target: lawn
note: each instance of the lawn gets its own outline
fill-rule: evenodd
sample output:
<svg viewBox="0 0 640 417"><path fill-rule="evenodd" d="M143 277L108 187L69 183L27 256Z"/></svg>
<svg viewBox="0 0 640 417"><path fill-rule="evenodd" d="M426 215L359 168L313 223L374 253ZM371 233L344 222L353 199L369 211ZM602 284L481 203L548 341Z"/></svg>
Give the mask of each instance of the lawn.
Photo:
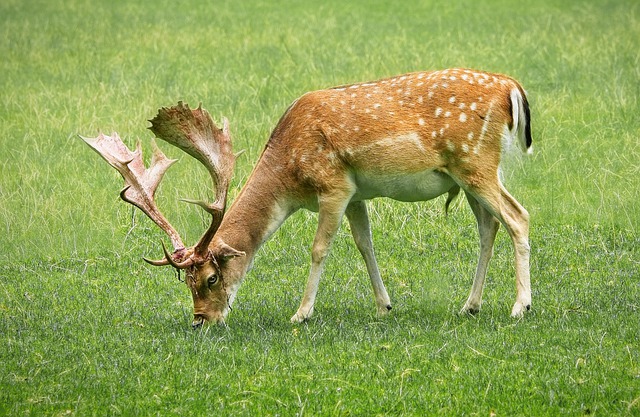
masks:
<svg viewBox="0 0 640 417"><path fill-rule="evenodd" d="M640 92L640 4L633 0L442 2L325 1L315 5L301 1L69 1L61 2L3 0L0 9L0 415L114 415L356 415L583 416L640 415ZM237 195L286 106L306 91L413 71L465 66L509 74L527 89L532 107L534 154L510 161L505 174L508 189L531 213L533 310L517 321L508 315L515 296L512 246L504 229L499 232L480 314L473 316L458 315L471 285L478 249L476 223L463 197L445 217L443 198L414 205L379 199L369 205L378 259L394 308L389 317L378 319L366 270L345 223L336 240L321 283L313 318L303 325L292 325L288 320L298 307L308 272L316 215L299 211L259 251L225 326L191 330L192 301L188 290L171 269L150 267L140 257L160 257L162 231L118 199L122 179L77 137L117 131L131 148L139 138L149 155L152 134L146 129L158 108L184 101L195 107L200 101L216 121L229 118L236 152L241 150L229 196ZM196 162L162 143L164 152L181 160L169 170L157 194L159 206L189 244L196 241L209 221L198 209L179 202L180 198L210 198L208 173Z"/></svg>

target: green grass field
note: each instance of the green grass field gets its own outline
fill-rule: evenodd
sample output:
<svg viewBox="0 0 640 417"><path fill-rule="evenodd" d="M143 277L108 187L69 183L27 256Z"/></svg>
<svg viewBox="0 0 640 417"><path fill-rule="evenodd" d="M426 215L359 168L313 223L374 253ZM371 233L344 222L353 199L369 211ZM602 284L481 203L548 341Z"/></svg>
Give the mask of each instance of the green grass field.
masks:
<svg viewBox="0 0 640 417"><path fill-rule="evenodd" d="M387 416L404 415L533 416L640 415L640 104L640 4L634 0L441 2L325 1L315 5L305 2L37 1L2 0L0 8L0 415L162 415ZM499 234L479 316L458 316L470 288L479 246L474 217L462 198L445 218L442 199L413 205L378 199L369 205L378 260L395 309L388 318L377 319L366 269L344 224L324 273L313 318L305 325L291 325L288 319L297 309L306 279L316 215L299 212L261 249L228 318L228 326L191 331L192 301L188 290L169 268L150 268L140 257L159 257L162 234L152 223L117 198L122 179L77 137L117 131L131 148L139 138L148 154L152 135L146 128L158 109L182 100L195 107L200 101L216 120L229 117L236 150L246 150L238 160L230 194L236 196L281 114L294 99L309 90L413 71L449 67L469 67L511 74L527 88L532 106L535 155L510 163L506 186L531 213L533 310L520 321L508 317L515 296L512 245L503 229ZM167 155L182 158L166 175L157 202L188 243L197 240L209 221L200 211L177 200L210 196L208 174L198 163L161 143Z"/></svg>

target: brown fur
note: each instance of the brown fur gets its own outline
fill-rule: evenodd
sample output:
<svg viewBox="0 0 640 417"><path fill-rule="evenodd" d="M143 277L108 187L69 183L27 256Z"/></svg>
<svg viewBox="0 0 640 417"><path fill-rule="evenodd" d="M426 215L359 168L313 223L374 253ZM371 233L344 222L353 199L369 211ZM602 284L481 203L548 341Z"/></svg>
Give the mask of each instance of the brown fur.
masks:
<svg viewBox="0 0 640 417"><path fill-rule="evenodd" d="M530 303L528 276L528 214L500 185L498 171L505 131L515 131L511 94L515 90L521 102L526 104L526 98L520 85L509 77L468 70L446 70L429 73L414 73L372 82L351 85L307 93L294 102L276 126L257 165L242 191L226 215L212 243L213 248L224 243L247 254L229 261L221 267L223 277L229 284L232 299L258 248L290 214L301 208L320 211L319 225L312 251L312 268L301 306L293 321L305 320L311 313L323 263L343 213L354 223L366 223L366 230L360 232L361 241L370 235L367 219L361 220L349 213L362 211L348 208L366 199L383 196L409 201L428 199L448 191L451 198L462 188L467 195L478 219L481 236L485 241L475 285L465 309L470 312L479 310L481 286L498 222L505 224L514 241L517 255L518 298L512 314L519 315ZM376 294L379 312L391 308L374 260L368 266ZM216 320L224 318L226 311L213 315ZM519 122L528 125L528 118Z"/></svg>

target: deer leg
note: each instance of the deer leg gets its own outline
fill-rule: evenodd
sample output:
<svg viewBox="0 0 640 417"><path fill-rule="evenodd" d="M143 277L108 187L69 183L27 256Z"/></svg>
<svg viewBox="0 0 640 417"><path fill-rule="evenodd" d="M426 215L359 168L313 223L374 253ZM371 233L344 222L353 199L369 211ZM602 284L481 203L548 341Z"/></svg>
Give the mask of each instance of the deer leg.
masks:
<svg viewBox="0 0 640 417"><path fill-rule="evenodd" d="M363 200L358 202L351 202L347 207L346 212L346 216L349 222L352 234L357 247L364 259L373 289L377 307L377 311L380 316L386 315L391 309L391 303L385 287L380 275L374 251L370 226L366 205Z"/></svg>
<svg viewBox="0 0 640 417"><path fill-rule="evenodd" d="M480 240L480 252L475 276L470 294L461 312L466 313L475 314L479 312L481 304L483 288L489 263L493 253L493 247L495 239L499 226L498 220L487 210L470 194L466 193L468 202L477 220Z"/></svg>
<svg viewBox="0 0 640 417"><path fill-rule="evenodd" d="M311 267L307 283L304 292L302 301L295 315L291 318L291 322L296 323L302 322L306 320L312 315L316 296L321 275L324 268L324 264L330 250L330 246L337 233L347 205L353 193L346 195L340 192L339 195L325 196L321 196L319 203L318 228L314 239L311 256L312 260Z"/></svg>
<svg viewBox="0 0 640 417"><path fill-rule="evenodd" d="M498 184L499 188L497 193L492 193L489 198L486 194L472 193L474 197L504 225L513 242L515 257L516 281L516 300L511 313L512 317L518 317L522 316L525 310L529 310L531 305L531 294L529 260L530 256L530 249L528 236L529 230L529 214L508 192L499 182Z"/></svg>
<svg viewBox="0 0 640 417"><path fill-rule="evenodd" d="M508 192L505 188L501 186L500 191L503 221L512 239L515 253L516 283L516 291L517 289L516 301L512 309L511 317L521 317L525 310L529 310L531 306L530 262L529 227L529 214Z"/></svg>

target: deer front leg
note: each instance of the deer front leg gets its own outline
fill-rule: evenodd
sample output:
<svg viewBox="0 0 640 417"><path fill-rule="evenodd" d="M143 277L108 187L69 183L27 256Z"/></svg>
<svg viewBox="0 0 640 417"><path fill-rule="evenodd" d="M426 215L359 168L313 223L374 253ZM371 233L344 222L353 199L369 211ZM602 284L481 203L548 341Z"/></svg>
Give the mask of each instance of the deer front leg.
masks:
<svg viewBox="0 0 640 417"><path fill-rule="evenodd" d="M351 202L348 206L345 213L350 225L352 235L359 251L364 259L374 292L378 315L383 316L387 314L392 308L389 296L380 275L374 251L370 226L366 205L363 200L358 202Z"/></svg>
<svg viewBox="0 0 640 417"><path fill-rule="evenodd" d="M329 253L331 244L336 235L338 230L347 205L351 197L352 193L346 194L340 193L327 197L321 197L319 203L318 228L314 239L311 256L312 260L310 272L303 296L301 304L295 314L291 319L291 323L299 323L305 321L312 315L316 296L321 275L324 268L325 261Z"/></svg>
<svg viewBox="0 0 640 417"><path fill-rule="evenodd" d="M487 271L490 260L493 254L493 247L495 239L499 226L498 220L487 210L471 195L467 193L467 200L477 220L480 240L480 250L477 268L470 294L461 312L463 314L469 313L474 315L480 311L483 289Z"/></svg>

